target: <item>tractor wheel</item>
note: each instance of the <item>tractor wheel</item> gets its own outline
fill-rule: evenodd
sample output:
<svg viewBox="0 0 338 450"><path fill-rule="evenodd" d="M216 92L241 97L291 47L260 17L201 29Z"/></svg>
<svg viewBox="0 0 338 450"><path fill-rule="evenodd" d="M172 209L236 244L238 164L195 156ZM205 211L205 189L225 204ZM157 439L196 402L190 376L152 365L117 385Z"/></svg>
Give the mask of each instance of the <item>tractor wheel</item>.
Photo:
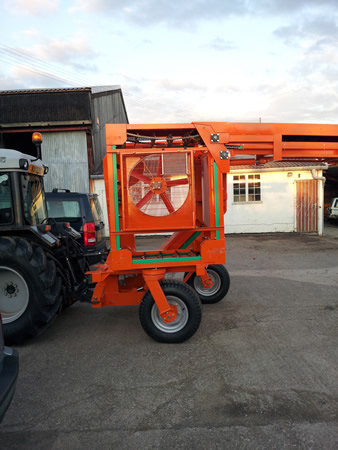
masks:
<svg viewBox="0 0 338 450"><path fill-rule="evenodd" d="M188 286L184 283L168 280L160 282L160 284L169 304L177 307L177 318L172 322L166 323L163 321L158 308L150 292L146 292L140 304L139 315L141 324L147 334L157 341L164 343L178 343L188 340L197 330L201 320L201 304L199 299L195 292Z"/></svg>
<svg viewBox="0 0 338 450"><path fill-rule="evenodd" d="M47 328L60 310L62 299L61 291L62 283L58 270L51 256L39 246L24 239L16 237L0 237L0 312L2 316L5 339L6 344L10 345L23 343L27 338L38 335Z"/></svg>
<svg viewBox="0 0 338 450"><path fill-rule="evenodd" d="M195 290L203 304L207 304L216 303L223 299L226 295L229 289L230 285L230 279L229 274L226 268L222 265L209 265L206 270L213 283L213 286L209 288L205 288L202 283L201 278L194 273L188 280L187 283Z"/></svg>

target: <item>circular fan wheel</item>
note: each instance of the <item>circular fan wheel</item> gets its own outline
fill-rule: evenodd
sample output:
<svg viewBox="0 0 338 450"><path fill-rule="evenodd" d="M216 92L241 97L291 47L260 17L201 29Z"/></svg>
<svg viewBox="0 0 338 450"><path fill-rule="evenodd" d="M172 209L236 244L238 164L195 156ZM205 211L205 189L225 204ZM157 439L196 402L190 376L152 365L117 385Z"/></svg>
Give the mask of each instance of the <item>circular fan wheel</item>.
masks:
<svg viewBox="0 0 338 450"><path fill-rule="evenodd" d="M135 206L144 213L151 216L165 216L176 212L184 203L187 198L189 190L189 179L187 173L178 173L180 168L179 166L175 168L175 174L163 171L163 159L167 155L149 155L138 162L131 171L128 182L128 188L130 196Z"/></svg>

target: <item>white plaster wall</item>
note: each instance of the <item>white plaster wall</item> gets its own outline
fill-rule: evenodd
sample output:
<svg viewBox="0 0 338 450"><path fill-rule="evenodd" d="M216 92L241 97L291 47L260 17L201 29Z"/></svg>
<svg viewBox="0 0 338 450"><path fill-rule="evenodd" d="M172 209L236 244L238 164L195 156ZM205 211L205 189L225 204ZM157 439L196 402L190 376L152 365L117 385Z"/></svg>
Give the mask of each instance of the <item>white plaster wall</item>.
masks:
<svg viewBox="0 0 338 450"><path fill-rule="evenodd" d="M312 179L312 175L310 171L291 171L285 172L261 172L261 202L243 203L233 203L233 176L241 173L232 174L228 174L227 179L228 200L227 205L227 212L224 217L226 234L235 233L289 232L294 232L296 228L296 180L301 180ZM98 194L103 212L104 216L105 229L106 237L109 237L109 229L106 200L105 187L103 178L92 180L92 191ZM286 176L289 173L293 173L291 177Z"/></svg>
<svg viewBox="0 0 338 450"><path fill-rule="evenodd" d="M225 221L225 233L251 233L274 232L292 232L296 230L296 185L295 180L312 179L311 171L290 171L286 172L260 172L261 180L261 201L248 203L233 203L233 179L234 175L242 175L238 172L227 176L227 185L228 193L227 212L224 217ZM287 175L292 172L292 176Z"/></svg>

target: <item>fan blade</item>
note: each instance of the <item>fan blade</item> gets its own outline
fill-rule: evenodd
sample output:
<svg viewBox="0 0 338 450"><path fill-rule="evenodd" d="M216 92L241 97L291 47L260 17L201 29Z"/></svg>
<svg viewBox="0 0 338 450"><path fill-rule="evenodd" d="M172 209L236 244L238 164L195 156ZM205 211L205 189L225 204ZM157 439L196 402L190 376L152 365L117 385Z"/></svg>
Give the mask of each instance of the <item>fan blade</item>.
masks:
<svg viewBox="0 0 338 450"><path fill-rule="evenodd" d="M164 203L169 213L171 213L175 212L175 210L168 197L166 193L161 193L160 196Z"/></svg>
<svg viewBox="0 0 338 450"><path fill-rule="evenodd" d="M185 185L189 183L189 182L188 178L184 178L180 179L170 180L166 181L167 187L177 186L181 185Z"/></svg>
<svg viewBox="0 0 338 450"><path fill-rule="evenodd" d="M141 173L138 172L134 170L131 174L130 177L131 178L135 178L139 181L141 181L146 184L150 185L151 181L151 178L149 178Z"/></svg>
<svg viewBox="0 0 338 450"><path fill-rule="evenodd" d="M148 202L150 201L153 196L154 195L152 191L149 191L137 204L136 206L140 209Z"/></svg>
<svg viewBox="0 0 338 450"><path fill-rule="evenodd" d="M160 176L162 173L162 159L160 155L158 162L157 172L157 176Z"/></svg>

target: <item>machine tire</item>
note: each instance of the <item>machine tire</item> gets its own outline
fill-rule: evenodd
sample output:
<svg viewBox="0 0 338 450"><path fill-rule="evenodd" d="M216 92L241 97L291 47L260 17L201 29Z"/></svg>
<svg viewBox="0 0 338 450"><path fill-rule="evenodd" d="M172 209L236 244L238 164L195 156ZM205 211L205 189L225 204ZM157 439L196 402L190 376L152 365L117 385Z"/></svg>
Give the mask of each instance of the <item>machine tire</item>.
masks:
<svg viewBox="0 0 338 450"><path fill-rule="evenodd" d="M5 340L7 345L23 343L27 338L39 335L48 327L61 309L62 295L62 281L59 270L51 256L35 243L30 243L25 239L17 237L0 237L0 311L2 315Z"/></svg>
<svg viewBox="0 0 338 450"><path fill-rule="evenodd" d="M139 310L139 316L141 324L146 333L155 340L164 343L179 343L187 340L196 332L200 324L201 318L201 304L199 299L194 290L184 283L170 280L165 280L160 283L163 291L170 305L175 304L178 310L179 316L174 322L169 323L165 323L160 316L158 308L150 292L146 292L141 302Z"/></svg>
<svg viewBox="0 0 338 450"><path fill-rule="evenodd" d="M208 274L215 284L210 289L204 288L199 277L195 273L188 279L187 284L191 286L195 291L203 304L209 304L216 303L223 299L226 295L230 287L230 277L228 272L226 268L222 265L209 265L206 270L207 270Z"/></svg>

